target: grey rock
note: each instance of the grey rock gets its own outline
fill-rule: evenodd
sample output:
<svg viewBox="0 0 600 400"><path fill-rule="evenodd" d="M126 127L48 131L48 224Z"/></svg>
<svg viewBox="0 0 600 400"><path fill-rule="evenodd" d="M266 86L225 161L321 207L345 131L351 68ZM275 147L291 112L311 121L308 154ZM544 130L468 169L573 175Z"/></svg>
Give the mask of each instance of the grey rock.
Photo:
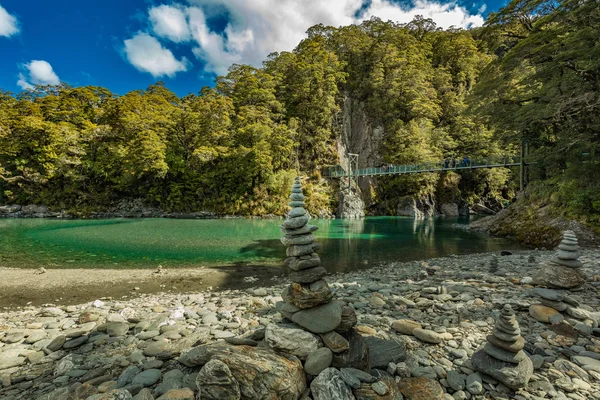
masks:
<svg viewBox="0 0 600 400"><path fill-rule="evenodd" d="M417 329L413 329L412 334L419 339L423 341L428 343L437 344L441 343L443 340L443 336L431 330L424 329L420 328L415 328Z"/></svg>
<svg viewBox="0 0 600 400"><path fill-rule="evenodd" d="M471 361L475 369L496 379L512 389L518 389L527 385L533 373L533 365L530 359L526 358L518 364L513 364L498 360L490 356L485 351L481 350L474 353Z"/></svg>
<svg viewBox="0 0 600 400"><path fill-rule="evenodd" d="M273 349L277 351L284 352L294 355L301 359L306 359L307 356L317 350L322 345L318 337L311 333L294 326L288 325L282 325L270 324L266 327L265 336L265 342Z"/></svg>
<svg viewBox="0 0 600 400"><path fill-rule="evenodd" d="M396 363L404 361L406 359L407 353L406 347L403 342L394 340L388 340L382 339L372 336L364 337L364 339L369 349L369 363L371 368L380 368L385 369L391 362Z"/></svg>
<svg viewBox="0 0 600 400"><path fill-rule="evenodd" d="M465 389L466 382L466 378L465 375L461 374L454 370L449 370L451 371L448 371L446 379L447 379L448 384L453 390L457 391Z"/></svg>
<svg viewBox="0 0 600 400"><path fill-rule="evenodd" d="M125 322L113 322L106 325L106 333L111 336L123 336L127 334L129 330L129 324Z"/></svg>
<svg viewBox="0 0 600 400"><path fill-rule="evenodd" d="M311 391L314 400L355 400L351 390L345 383L337 369L333 368L327 368L314 379L311 384Z"/></svg>
<svg viewBox="0 0 600 400"><path fill-rule="evenodd" d="M301 362L294 356L276 353L269 349L247 346L235 346L222 342L193 348L182 355L179 360L183 364L190 367L206 364L209 360L216 359L226 363L233 376L240 386L240 391L243 398L257 398L291 400L296 400L306 391L306 383L304 371Z"/></svg>
<svg viewBox="0 0 600 400"><path fill-rule="evenodd" d="M316 376L320 374L324 369L328 368L331 364L333 355L330 349L325 347L322 347L309 354L304 365L305 372L310 375Z"/></svg>
<svg viewBox="0 0 600 400"><path fill-rule="evenodd" d="M292 321L313 333L326 333L336 329L341 324L342 310L342 304L337 301L331 301L330 303L312 308L303 310L296 313L292 316Z"/></svg>
<svg viewBox="0 0 600 400"><path fill-rule="evenodd" d="M296 283L307 284L315 282L320 280L328 274L325 268L319 266L312 268L306 269L299 271L292 271L288 276L291 281Z"/></svg>
<svg viewBox="0 0 600 400"><path fill-rule="evenodd" d="M239 400L241 396L240 386L233 376L228 366L224 362L214 359L206 363L202 368L196 379L197 386L199 391L198 398L205 400Z"/></svg>
<svg viewBox="0 0 600 400"><path fill-rule="evenodd" d="M135 366L129 366L121 373L117 380L117 388L121 388L129 384L133 381L133 378L141 372L139 368Z"/></svg>
<svg viewBox="0 0 600 400"><path fill-rule="evenodd" d="M320 335L320 336L324 343L326 347L328 347L332 352L336 353L340 353L349 349L349 342L340 334L334 331L331 331Z"/></svg>
<svg viewBox="0 0 600 400"><path fill-rule="evenodd" d="M146 387L154 385L161 378L162 374L161 370L157 369L148 369L138 374L133 378L132 383L134 385L138 384Z"/></svg>

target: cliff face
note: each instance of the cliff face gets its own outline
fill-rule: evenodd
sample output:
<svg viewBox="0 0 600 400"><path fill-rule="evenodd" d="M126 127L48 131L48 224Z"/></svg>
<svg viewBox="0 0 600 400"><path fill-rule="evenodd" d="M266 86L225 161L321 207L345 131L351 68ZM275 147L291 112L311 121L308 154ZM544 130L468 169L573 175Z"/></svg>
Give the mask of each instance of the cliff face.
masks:
<svg viewBox="0 0 600 400"><path fill-rule="evenodd" d="M384 132L383 127L373 125L367 114L363 103L352 98L346 93L343 100L341 115L341 133L337 144L338 150L339 164L347 168L348 164L347 154L350 153L358 154L358 168L364 168L382 165L382 156L380 150ZM363 203L362 208L372 206L375 200L374 196L377 186L377 178L365 177L358 178L358 188L355 190L347 191L342 197L346 199L356 197L360 197ZM353 201L356 206L356 200Z"/></svg>

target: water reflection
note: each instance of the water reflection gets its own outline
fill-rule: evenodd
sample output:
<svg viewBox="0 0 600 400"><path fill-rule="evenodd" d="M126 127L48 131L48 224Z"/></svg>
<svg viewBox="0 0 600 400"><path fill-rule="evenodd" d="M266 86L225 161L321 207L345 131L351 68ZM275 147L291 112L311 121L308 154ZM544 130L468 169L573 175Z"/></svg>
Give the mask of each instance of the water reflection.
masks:
<svg viewBox="0 0 600 400"><path fill-rule="evenodd" d="M253 265L280 264L285 257L285 248L280 241L279 220L184 220L143 219L137 220L79 221L39 220L0 220L0 266L25 267L102 267L125 268L167 266ZM319 255L330 272L343 272L360 269L383 262L422 259L446 255L518 248L514 242L454 228L453 224L467 222L450 219L415 219L404 217L373 217L364 219L338 220L314 220L310 222L320 227L315 235L320 246Z"/></svg>

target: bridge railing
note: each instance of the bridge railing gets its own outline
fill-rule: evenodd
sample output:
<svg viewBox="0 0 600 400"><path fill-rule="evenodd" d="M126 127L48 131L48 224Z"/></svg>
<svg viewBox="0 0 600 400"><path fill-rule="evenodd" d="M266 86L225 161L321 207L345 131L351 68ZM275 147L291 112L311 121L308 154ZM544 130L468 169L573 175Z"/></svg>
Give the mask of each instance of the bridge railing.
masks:
<svg viewBox="0 0 600 400"><path fill-rule="evenodd" d="M519 165L521 161L519 156L501 156L499 157L492 157L484 159L453 160L449 159L438 162L406 165L386 165L379 167L375 167L363 168L352 171L352 176L365 176L388 175L417 173L428 172L436 172L448 170L458 170L482 168L507 167ZM327 169L325 175L331 177L343 177L348 176L348 172L342 167L338 165Z"/></svg>

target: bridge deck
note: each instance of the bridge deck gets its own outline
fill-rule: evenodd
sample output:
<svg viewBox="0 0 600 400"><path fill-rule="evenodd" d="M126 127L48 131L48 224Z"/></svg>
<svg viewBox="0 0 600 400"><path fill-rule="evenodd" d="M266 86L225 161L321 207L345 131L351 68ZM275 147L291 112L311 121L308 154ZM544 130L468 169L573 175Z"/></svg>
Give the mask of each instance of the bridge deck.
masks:
<svg viewBox="0 0 600 400"><path fill-rule="evenodd" d="M359 169L352 171L351 176L366 176L389 175L407 174L456 170L476 169L483 168L494 168L518 166L521 164L520 157L500 157L496 158L483 160L470 160L467 162L458 161L453 167L451 163L442 162L436 163L429 163L409 165L392 165L380 167L372 167ZM330 177L344 177L348 176L348 172L341 166L336 166L330 168L325 174Z"/></svg>

